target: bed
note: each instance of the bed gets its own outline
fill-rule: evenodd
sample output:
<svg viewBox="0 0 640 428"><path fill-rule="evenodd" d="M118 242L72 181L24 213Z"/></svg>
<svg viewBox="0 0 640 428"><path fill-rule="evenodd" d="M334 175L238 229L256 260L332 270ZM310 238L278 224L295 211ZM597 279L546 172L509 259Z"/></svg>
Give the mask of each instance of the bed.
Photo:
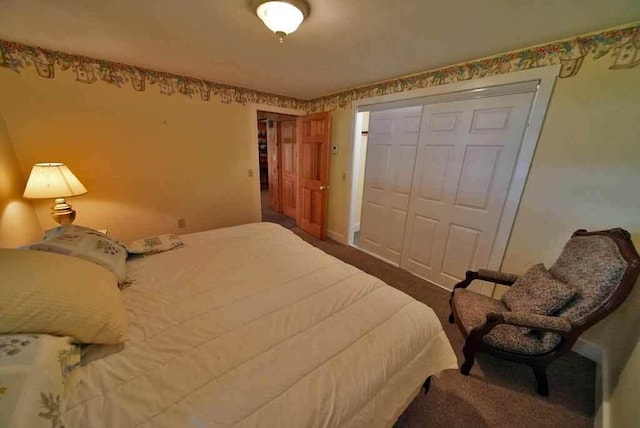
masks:
<svg viewBox="0 0 640 428"><path fill-rule="evenodd" d="M65 419L68 427L277 427L390 427L418 393L427 378L444 370L457 368L457 360L438 319L432 309L377 279L313 247L288 230L272 223L259 223L183 235L184 247L127 262L131 286L123 290L127 313L127 341L124 346L92 345L85 349L81 365L71 374Z"/></svg>

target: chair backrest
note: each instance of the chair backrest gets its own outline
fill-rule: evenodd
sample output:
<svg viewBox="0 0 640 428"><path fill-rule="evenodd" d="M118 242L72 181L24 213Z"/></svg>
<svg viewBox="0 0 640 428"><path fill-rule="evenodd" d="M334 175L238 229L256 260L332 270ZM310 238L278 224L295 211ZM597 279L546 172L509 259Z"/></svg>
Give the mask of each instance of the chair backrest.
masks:
<svg viewBox="0 0 640 428"><path fill-rule="evenodd" d="M622 229L612 229L600 231L590 232L579 230L575 232L565 246L559 258L549 271L554 277L577 288L577 295L556 315L566 317L579 329L586 329L613 311L624 301L631 291L640 273L640 257L634 247L628 232Z"/></svg>

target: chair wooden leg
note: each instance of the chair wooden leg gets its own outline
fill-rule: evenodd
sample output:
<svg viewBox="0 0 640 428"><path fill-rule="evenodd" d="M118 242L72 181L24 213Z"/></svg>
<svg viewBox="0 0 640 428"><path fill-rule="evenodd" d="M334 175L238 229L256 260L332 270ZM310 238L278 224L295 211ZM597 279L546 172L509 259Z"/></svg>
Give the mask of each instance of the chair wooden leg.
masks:
<svg viewBox="0 0 640 428"><path fill-rule="evenodd" d="M537 390L538 394L545 397L549 395L549 390L547 377L546 372L546 364L535 364L531 365L537 384Z"/></svg>
<svg viewBox="0 0 640 428"><path fill-rule="evenodd" d="M428 376L423 385L423 387L425 395L429 392L431 380L432 380L432 376Z"/></svg>
<svg viewBox="0 0 640 428"><path fill-rule="evenodd" d="M463 348L463 353L465 357L465 361L462 365L460 370L463 375L469 375L470 371L474 364L475 359L475 355L477 352L477 348L474 343L470 343L468 338Z"/></svg>

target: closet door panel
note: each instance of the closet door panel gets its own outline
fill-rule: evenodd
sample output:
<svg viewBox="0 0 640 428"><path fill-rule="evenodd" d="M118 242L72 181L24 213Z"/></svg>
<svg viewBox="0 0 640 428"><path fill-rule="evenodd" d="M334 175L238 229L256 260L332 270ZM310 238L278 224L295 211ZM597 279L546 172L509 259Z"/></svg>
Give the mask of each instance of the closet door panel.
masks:
<svg viewBox="0 0 640 428"><path fill-rule="evenodd" d="M440 220L436 218L428 217L415 214L412 219L412 232L405 237L408 241L406 246L405 263L405 267L410 267L410 271L420 272L424 277L428 271L432 269L432 255L433 245L424 245L423 238L433 243L438 224Z"/></svg>
<svg viewBox="0 0 640 428"><path fill-rule="evenodd" d="M422 166L418 172L418 177L416 193L416 197L421 200L430 201L436 203L442 203L447 166L454 147L453 145L429 145L424 148L421 155L422 160L421 165Z"/></svg>
<svg viewBox="0 0 640 428"><path fill-rule="evenodd" d="M385 258L395 263L399 264L401 260L401 254L403 246L403 241L406 223L406 210L394 208L392 207L390 211L390 219L389 224L385 226L389 231L384 254Z"/></svg>
<svg viewBox="0 0 640 428"><path fill-rule="evenodd" d="M370 119L364 185L360 237L360 247L364 250L399 265L404 244L404 236L413 180L413 173L420 127L422 106L372 112Z"/></svg>
<svg viewBox="0 0 640 428"><path fill-rule="evenodd" d="M395 148L395 155L392 160L390 171L393 175L391 178L390 201L391 206L402 210L406 212L409 206L410 194L413 176L413 168L415 160L416 150L416 145L400 145Z"/></svg>
<svg viewBox="0 0 640 428"><path fill-rule="evenodd" d="M467 270L487 267L531 106L533 94L529 93L429 105L424 107L418 153L408 215L405 241L402 254L401 266L439 285L450 288L464 277Z"/></svg>
<svg viewBox="0 0 640 428"><path fill-rule="evenodd" d="M361 221L361 241L360 246L366 250L378 254L382 254L387 230L387 209L384 205L370 201L363 201Z"/></svg>

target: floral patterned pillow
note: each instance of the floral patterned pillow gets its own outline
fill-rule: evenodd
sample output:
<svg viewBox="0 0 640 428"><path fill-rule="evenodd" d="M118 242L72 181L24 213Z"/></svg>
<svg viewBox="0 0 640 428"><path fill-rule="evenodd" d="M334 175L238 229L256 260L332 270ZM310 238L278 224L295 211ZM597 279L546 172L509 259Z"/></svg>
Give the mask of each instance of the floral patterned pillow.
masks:
<svg viewBox="0 0 640 428"><path fill-rule="evenodd" d="M576 290L569 285L561 281L554 279L546 269L544 264L540 263L533 266L512 285L507 292L503 295L501 300L510 311L553 316L567 304L576 295ZM524 334L530 333L531 329L525 327L521 328Z"/></svg>
<svg viewBox="0 0 640 428"><path fill-rule="evenodd" d="M29 246L30 250L46 251L80 258L97 264L111 271L118 279L119 283L123 284L127 282L126 267L127 250L123 244L107 235L91 229L81 227L71 226L72 228L66 227L55 233L47 235L44 240Z"/></svg>
<svg viewBox="0 0 640 428"><path fill-rule="evenodd" d="M0 339L0 426L9 428L38 427L48 428L65 426L64 416L65 400L73 387L72 372L80 364L80 348L68 337L59 337L47 335L2 335Z"/></svg>
<svg viewBox="0 0 640 428"><path fill-rule="evenodd" d="M183 247L184 245L183 241L178 236L171 234L163 234L144 238L134 241L127 246L127 251L132 254L153 254Z"/></svg>

